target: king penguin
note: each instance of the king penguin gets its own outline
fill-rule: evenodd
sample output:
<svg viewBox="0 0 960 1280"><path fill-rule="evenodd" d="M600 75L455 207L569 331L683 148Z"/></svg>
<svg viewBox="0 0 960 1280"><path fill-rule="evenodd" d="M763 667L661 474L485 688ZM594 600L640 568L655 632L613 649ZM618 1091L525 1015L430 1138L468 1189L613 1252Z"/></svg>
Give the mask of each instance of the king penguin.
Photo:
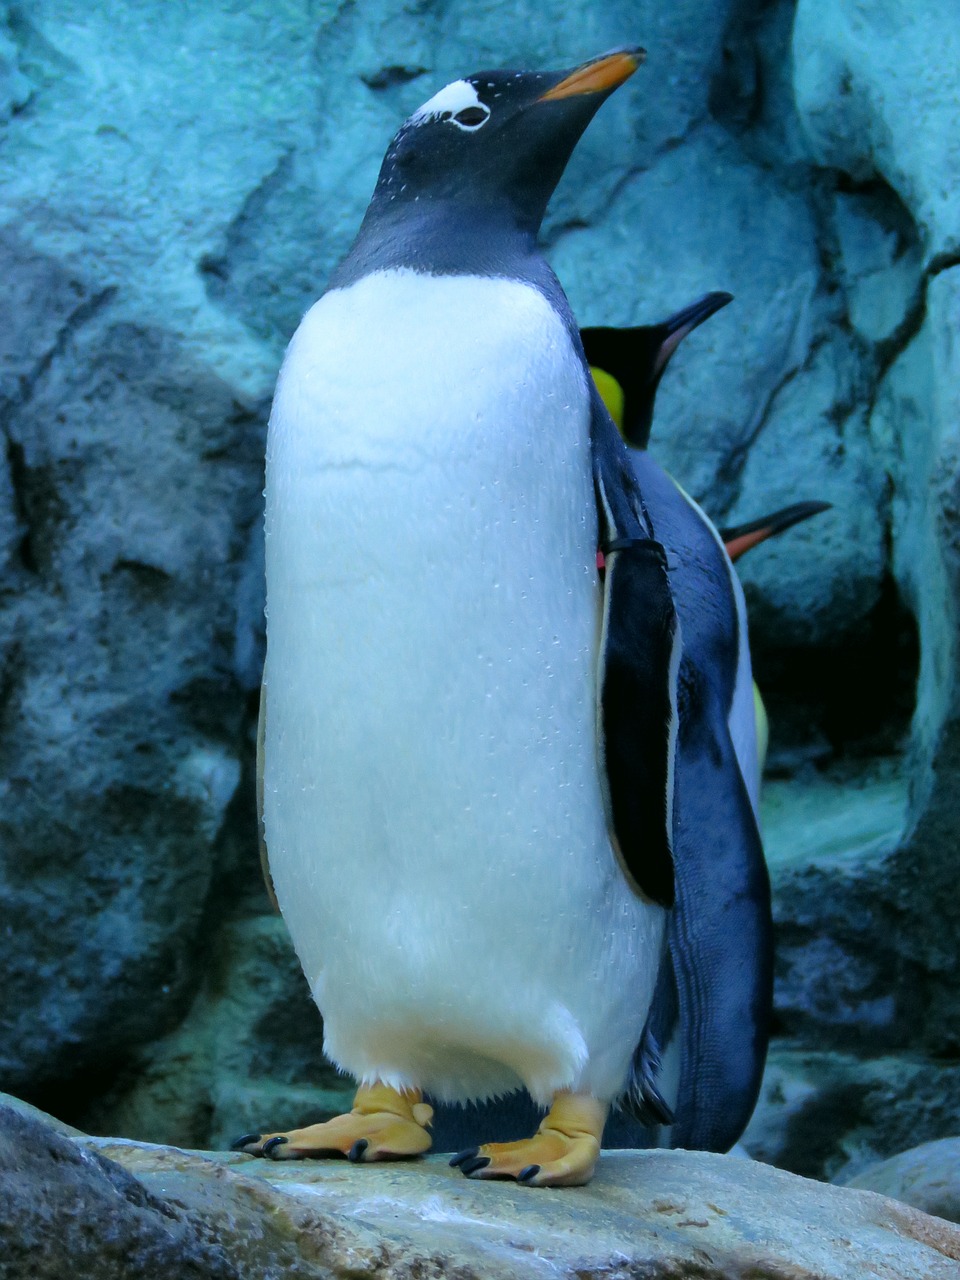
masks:
<svg viewBox="0 0 960 1280"><path fill-rule="evenodd" d="M240 1149L277 1158L343 1154L358 1162L415 1156L430 1148L428 1095L443 1101L482 1099L522 1088L549 1110L535 1136L461 1152L457 1164L469 1178L512 1178L532 1186L582 1184L593 1174L609 1104L625 1091L654 991L674 884L671 842L680 637L665 558L617 431L593 385L568 302L535 243L547 203L580 136L605 98L636 70L643 51L623 48L563 73L485 72L449 84L408 119L391 144L354 246L291 340L279 378L268 431L266 497L267 636L263 802L264 833L275 891L324 1024L326 1053L360 1082L352 1112L297 1132L245 1136ZM605 546L607 570L602 590L595 570L597 545Z"/></svg>

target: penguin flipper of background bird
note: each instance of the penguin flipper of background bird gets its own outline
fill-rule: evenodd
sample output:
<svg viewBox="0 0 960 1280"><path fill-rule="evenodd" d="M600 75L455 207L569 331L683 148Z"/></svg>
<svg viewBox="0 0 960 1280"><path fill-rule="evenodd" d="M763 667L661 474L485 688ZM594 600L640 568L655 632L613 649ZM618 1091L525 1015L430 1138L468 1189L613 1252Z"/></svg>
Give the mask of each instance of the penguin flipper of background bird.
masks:
<svg viewBox="0 0 960 1280"><path fill-rule="evenodd" d="M714 527L648 454L636 452L629 457L670 558L671 583L684 639L678 694L679 734L676 759L674 853L676 901L668 926L668 948L642 1039L635 1054L633 1086L626 1107L646 1123L665 1124L672 1108L674 1116L669 1145L725 1151L738 1139L755 1104L765 1059L772 992L772 932L769 885L755 810L758 779L752 690L747 653L742 594ZM664 1074L678 1076L674 1088L661 1088L660 1057L671 1059Z"/></svg>
<svg viewBox="0 0 960 1280"><path fill-rule="evenodd" d="M590 327L580 330L588 362L610 413L627 442L635 448L646 448L650 434L655 396L662 374L680 342L691 332L717 311L732 301L732 294L712 291L662 322L653 325L622 328L612 327Z"/></svg>
<svg viewBox="0 0 960 1280"><path fill-rule="evenodd" d="M602 639L597 684L601 780L607 804L612 843L626 876L641 893L664 907L674 902L673 841L673 801L677 730L677 681L682 649L682 639L667 570L666 553L651 522L625 448L595 385L591 385L591 436L601 544L605 562Z"/></svg>
<svg viewBox="0 0 960 1280"><path fill-rule="evenodd" d="M737 777L732 742L716 706L684 707L681 716L681 741L676 800L678 825L675 842L678 905L668 926L668 951L635 1062L635 1113L644 1123L671 1125L670 1146L723 1152L730 1149L746 1127L758 1096L766 1055L772 987L772 945L768 912L769 888L756 819L742 778ZM672 1109L659 1090L660 1059L678 1034L679 1081Z"/></svg>

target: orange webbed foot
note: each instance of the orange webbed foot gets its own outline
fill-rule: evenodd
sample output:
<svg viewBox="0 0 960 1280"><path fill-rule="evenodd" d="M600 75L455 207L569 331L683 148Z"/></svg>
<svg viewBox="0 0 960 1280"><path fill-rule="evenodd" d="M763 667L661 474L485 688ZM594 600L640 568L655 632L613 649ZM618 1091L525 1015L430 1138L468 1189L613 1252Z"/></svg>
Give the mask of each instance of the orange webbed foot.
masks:
<svg viewBox="0 0 960 1280"><path fill-rule="evenodd" d="M419 1091L400 1092L382 1084L358 1088L352 1111L328 1121L284 1133L245 1135L232 1144L232 1149L275 1160L345 1157L355 1163L411 1158L424 1154L433 1143L428 1129L433 1113L432 1108L422 1101Z"/></svg>
<svg viewBox="0 0 960 1280"><path fill-rule="evenodd" d="M532 1138L506 1143L490 1143L456 1154L449 1163L473 1179L511 1179L528 1186L583 1186L592 1177L600 1151L601 1138L607 1112L607 1105L588 1095L561 1093L556 1096L549 1112Z"/></svg>

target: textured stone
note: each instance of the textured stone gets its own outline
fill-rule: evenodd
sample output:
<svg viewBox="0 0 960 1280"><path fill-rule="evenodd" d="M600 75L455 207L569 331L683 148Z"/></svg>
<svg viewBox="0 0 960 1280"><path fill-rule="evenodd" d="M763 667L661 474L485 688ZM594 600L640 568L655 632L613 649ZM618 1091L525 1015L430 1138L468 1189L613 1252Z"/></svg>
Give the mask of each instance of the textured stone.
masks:
<svg viewBox="0 0 960 1280"><path fill-rule="evenodd" d="M732 502L749 446L764 424L776 391L804 365L824 309L816 296L818 270L815 227L805 200L779 183L777 176L752 163L739 144L715 124L703 122L680 147L662 154L653 166L625 183L603 224L569 232L553 249L550 256L582 324L629 324L660 319L710 288L732 292L737 300L689 339L672 363L658 400L652 447L673 475L722 522ZM704 200L704 185L713 195Z"/></svg>
<svg viewBox="0 0 960 1280"><path fill-rule="evenodd" d="M764 422L754 437L742 471L736 501L724 518L735 525L760 512L789 505L801 495L833 503L832 509L745 558L738 570L743 582L752 626L784 646L839 642L861 625L878 603L886 561L887 475L877 463L868 433L865 402L870 390L861 356L849 341L834 331L826 342L822 333L804 354L803 363L775 389Z"/></svg>
<svg viewBox="0 0 960 1280"><path fill-rule="evenodd" d="M5 1280L56 1280L64 1275L101 1280L165 1280L172 1275L188 1280L238 1280L239 1273L219 1245L162 1197L152 1194L126 1170L89 1147L79 1145L32 1118L0 1106L0 1279Z"/></svg>
<svg viewBox="0 0 960 1280"><path fill-rule="evenodd" d="M7 924L0 941L4 973L0 1074L18 1090L101 1063L173 1022L194 983L190 959L214 870L213 847L240 777L237 747L243 709L231 672L237 576L245 529L257 519L262 421L217 375L194 363L170 333L121 319L113 287L101 289L9 234L0 245L8 287L15 291L22 324L1 341L0 389L15 537L8 537L2 635L5 705L0 744L4 868L0 874Z"/></svg>
<svg viewBox="0 0 960 1280"><path fill-rule="evenodd" d="M956 477L960 468L955 389L959 372L953 336L958 305L955 270L937 273L926 287L926 320L882 379L868 424L875 469L891 477L889 514L898 591L917 619L921 654L909 761L845 769L835 780L808 771L767 789L765 826L774 885L778 935L776 1004L780 1028L813 1046L852 1047L865 1054L884 1048L926 1047L942 1057L956 1054L959 1006L955 979L960 930L954 886L958 796L955 663L957 615ZM897 678L892 651L878 664L874 645L858 658L868 697ZM829 515L807 529L806 538L819 556ZM872 1122L885 1155L896 1149L885 1136L885 1122L877 1111ZM927 1124L926 1136L939 1136L957 1122L947 1103L940 1128ZM871 262L883 240L861 237L862 262ZM815 1133L830 1110L813 1106L806 1125ZM748 587L753 621L763 623L762 602ZM785 539L768 553L783 566L790 550ZM815 704L808 690L794 693L809 713ZM830 679L821 643L818 679ZM929 1079L949 1080L951 1074L931 1065ZM792 1128L779 1135L784 1149L790 1148ZM918 1135L900 1128L903 1146ZM898 1110L910 1111L908 1089ZM760 457L751 451L748 468Z"/></svg>
<svg viewBox="0 0 960 1280"><path fill-rule="evenodd" d="M31 1104L6 1093L0 1093L0 1107L4 1112L8 1110L15 1112L29 1121L34 1121L47 1126L60 1135L66 1137L82 1137L87 1136L82 1130L61 1121ZM8 1115L7 1121L11 1120Z"/></svg>
<svg viewBox="0 0 960 1280"><path fill-rule="evenodd" d="M0 939L2 965L0 1077L35 1096L82 1073L108 1071L121 1054L176 1024L198 981L194 966L200 925L217 871L218 842L241 774L247 711L233 657L250 625L237 619L251 528L259 523L264 406L275 364L207 302L196 268L210 229L229 216L241 177L230 154L254 166L261 153L225 127L231 96L212 91L213 79L227 70L208 57L213 12L185 39L172 10L156 25L124 5L107 13L65 4L17 12L9 27L20 67L38 89L7 127L0 190L0 277L12 322L0 326L0 419L5 445L0 472L0 649L4 712L0 732L3 864L0 879L7 925Z"/></svg>
<svg viewBox="0 0 960 1280"><path fill-rule="evenodd" d="M801 119L818 162L844 171L860 184L881 176L898 194L917 222L928 258L960 249L960 110L949 70L960 58L960 29L953 0L799 0L793 42L796 95Z"/></svg>
<svg viewBox="0 0 960 1280"><path fill-rule="evenodd" d="M0 28L0 124L5 123L11 116L25 107L33 91L33 87L28 79L22 72L19 65L19 52L17 44Z"/></svg>
<svg viewBox="0 0 960 1280"><path fill-rule="evenodd" d="M164 1194L177 1209L199 1219L233 1258L242 1250L244 1277L259 1277L265 1251L250 1228L255 1195L273 1239L285 1242L284 1267L296 1258L336 1275L453 1275L463 1278L645 1276L728 1280L732 1276L768 1276L794 1280L860 1280L866 1264L892 1280L948 1280L960 1260L960 1233L951 1225L881 1197L806 1181L744 1160L686 1152L607 1153L589 1187L544 1194L511 1184L469 1182L440 1157L394 1165L362 1166L339 1162L276 1163L237 1156L214 1163L181 1152L106 1142L94 1147L123 1165L151 1192Z"/></svg>
<svg viewBox="0 0 960 1280"><path fill-rule="evenodd" d="M106 1138L69 1140L33 1118L0 1108L0 1277L46 1279L64 1274L142 1280L165 1274L270 1280L358 1275L491 1277L640 1275L725 1280L730 1276L767 1275L802 1280L854 1280L866 1261L881 1275L934 1280L953 1275L960 1256L960 1234L948 1224L876 1195L815 1184L741 1159L676 1152L606 1154L589 1187L545 1194L511 1184L469 1182L437 1155L418 1162L361 1166L340 1162L274 1163L237 1155L214 1156Z"/></svg>
<svg viewBox="0 0 960 1280"><path fill-rule="evenodd" d="M891 192L875 189L864 192L836 192L833 203L832 224L836 237L850 323L859 337L870 343L894 343L901 339L923 304L922 264L916 229L907 211Z"/></svg>
<svg viewBox="0 0 960 1280"><path fill-rule="evenodd" d="M810 1051L788 1047L789 1041L774 1042L757 1108L741 1142L752 1157L809 1177L847 1181L875 1163L915 1146L960 1131L960 1068L955 1061L930 1062L915 1054L859 1057L836 1052Z"/></svg>
<svg viewBox="0 0 960 1280"><path fill-rule="evenodd" d="M919 963L931 976L923 1012L926 1041L944 1052L959 1049L960 998L956 982L957 955L960 950L960 907L955 890L956 833L960 822L960 731L958 727L957 640L960 591L960 355L955 336L960 304L960 273L955 269L940 272L929 281L925 323L882 382L870 426L880 449L888 453L896 475L892 512L895 573L917 619L921 648L912 739L911 806L907 840L896 860L894 879L901 950L908 961Z"/></svg>
<svg viewBox="0 0 960 1280"><path fill-rule="evenodd" d="M224 927L217 936L203 986L186 1018L174 1033L150 1045L114 1088L82 1112L78 1122L92 1132L118 1132L138 1140L172 1142L185 1146L225 1148L241 1133L265 1129L284 1130L325 1119L350 1108L355 1087L323 1058L321 1021L283 924L277 916L240 921Z"/></svg>
<svg viewBox="0 0 960 1280"><path fill-rule="evenodd" d="M923 1144L864 1170L844 1185L874 1191L904 1202L927 1213L955 1222L960 1222L960 1136Z"/></svg>
<svg viewBox="0 0 960 1280"><path fill-rule="evenodd" d="M683 147L657 158L651 169L627 182L602 223L565 236L551 256L582 323L628 324L661 318L709 287L733 292L736 302L688 340L672 364L660 395L652 447L671 472L719 523L737 523L804 496L833 502L834 511L744 560L741 569L755 626L784 645L841 637L862 622L877 602L885 564L886 476L874 458L864 407L870 395L870 370L861 349L836 327L837 305L819 291L819 231L807 201L717 126L703 125L691 133ZM716 196L703 199L704 183ZM643 281L642 289L623 285Z"/></svg>
<svg viewBox="0 0 960 1280"><path fill-rule="evenodd" d="M767 782L762 803L765 844L774 887L774 910L777 934L775 1006L780 1029L814 1046L855 1047L874 1052L883 1045L903 1045L920 1034L926 976L921 963L909 963L896 924L899 896L894 855L904 832L908 813L907 783L895 763L838 782L811 772L786 782Z"/></svg>

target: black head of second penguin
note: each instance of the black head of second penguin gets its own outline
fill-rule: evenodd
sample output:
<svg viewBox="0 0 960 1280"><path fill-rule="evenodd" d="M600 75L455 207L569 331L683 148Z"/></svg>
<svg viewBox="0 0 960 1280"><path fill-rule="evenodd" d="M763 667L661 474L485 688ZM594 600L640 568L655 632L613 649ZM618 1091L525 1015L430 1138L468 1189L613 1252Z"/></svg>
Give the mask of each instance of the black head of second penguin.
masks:
<svg viewBox="0 0 960 1280"><path fill-rule="evenodd" d="M447 85L406 120L386 152L374 193L351 252L332 278L331 287L341 287L373 270L402 266L442 273L515 275L515 261L531 252L550 198L579 139L602 102L636 70L646 55L640 47L630 47L604 54L568 72L544 73L505 71L480 72Z"/></svg>

